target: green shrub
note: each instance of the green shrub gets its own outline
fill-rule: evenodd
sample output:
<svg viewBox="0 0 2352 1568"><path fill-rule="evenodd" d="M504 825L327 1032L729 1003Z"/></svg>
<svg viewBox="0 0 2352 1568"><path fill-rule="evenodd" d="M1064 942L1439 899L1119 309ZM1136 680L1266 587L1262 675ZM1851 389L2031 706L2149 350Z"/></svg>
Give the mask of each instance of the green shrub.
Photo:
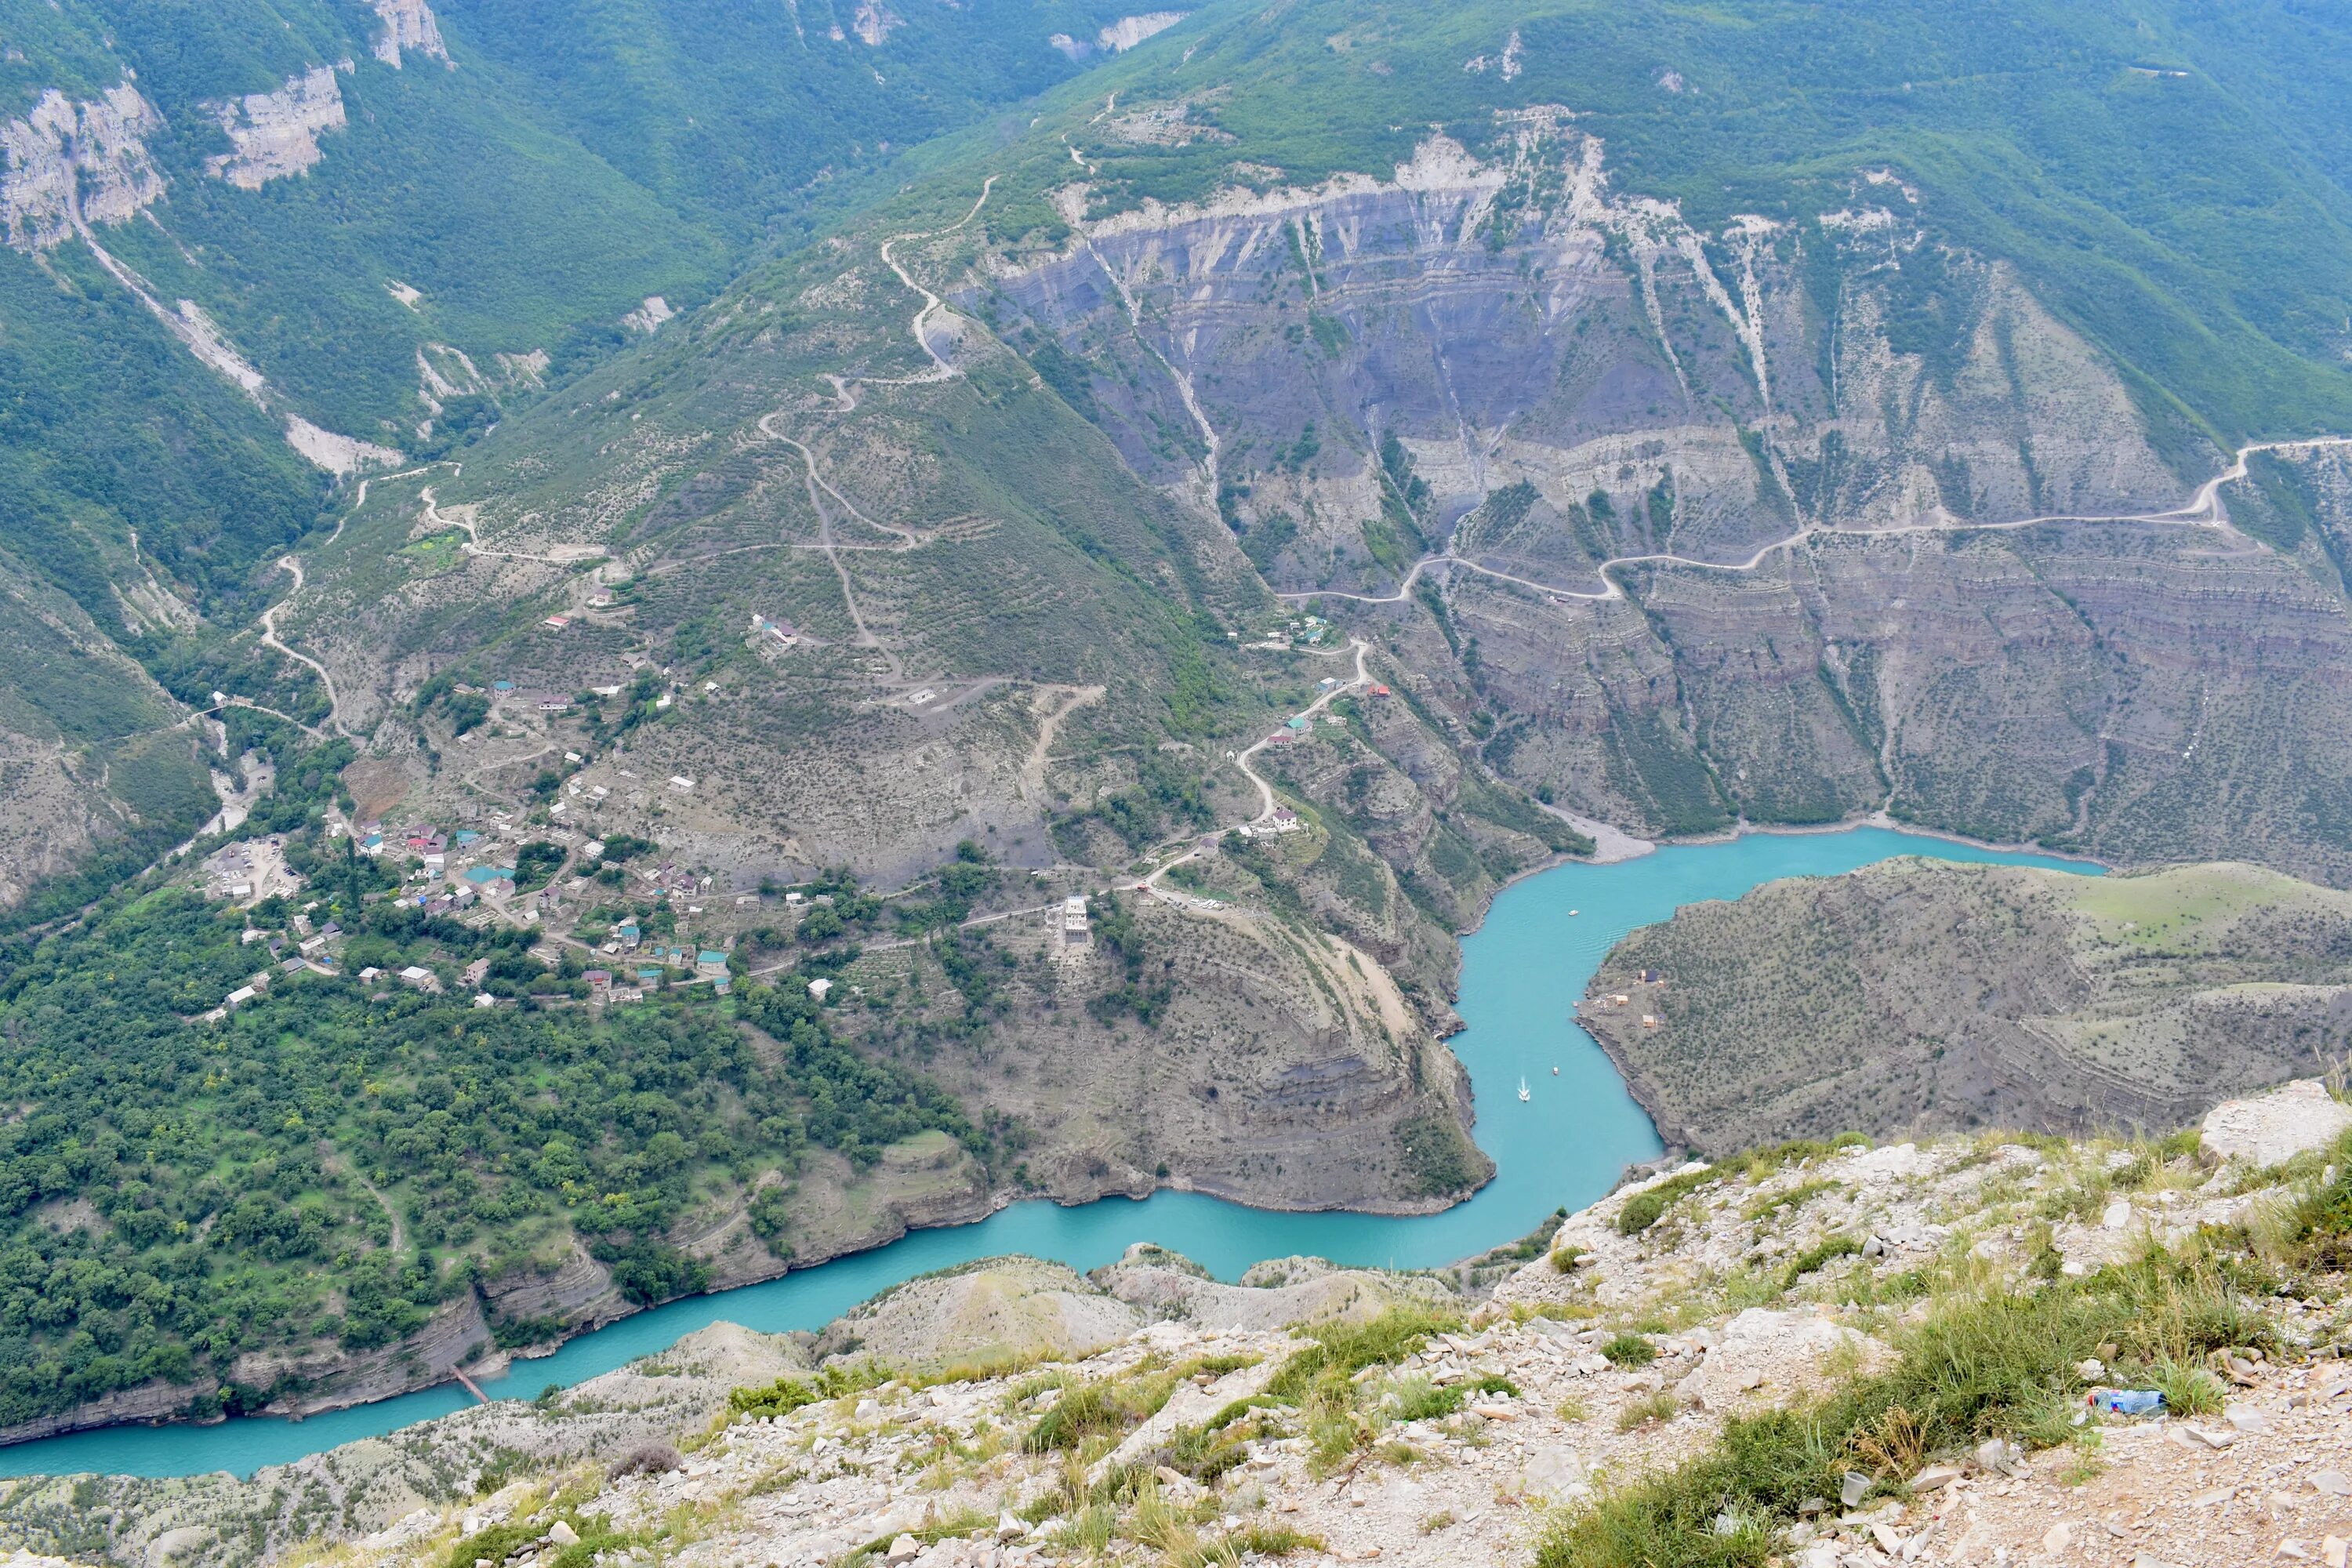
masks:
<svg viewBox="0 0 2352 1568"><path fill-rule="evenodd" d="M1900 1480L1923 1455L1969 1447L1993 1435L2046 1440L2065 1433L2079 1390L2074 1365L2108 1344L2121 1362L2189 1363L2207 1350L2262 1336L2259 1325L2219 1271L2159 1257L2024 1292L1993 1289L1955 1292L1916 1325L1895 1332L1898 1360L1885 1372L1852 1381L1812 1403L1730 1419L1711 1448L1673 1470L1648 1476L1553 1521L1538 1544L1537 1568L1761 1568L1773 1551L1779 1531L1806 1498L1835 1495L1843 1472L1856 1468Z"/></svg>
<svg viewBox="0 0 2352 1568"><path fill-rule="evenodd" d="M1657 1352L1653 1342L1644 1336L1631 1332L1620 1332L1600 1346L1600 1352L1614 1364L1622 1367L1645 1366L1656 1359Z"/></svg>
<svg viewBox="0 0 2352 1568"><path fill-rule="evenodd" d="M1700 1187L1720 1180L1722 1173L1714 1168L1678 1174L1633 1194L1622 1208L1616 1226L1622 1235L1630 1237L1643 1233L1655 1224L1673 1205Z"/></svg>
<svg viewBox="0 0 2352 1568"><path fill-rule="evenodd" d="M1419 1375L1396 1381L1389 1392L1389 1415L1397 1424L1439 1418L1458 1413L1473 1395L1501 1394L1517 1398L1520 1390L1509 1380L1497 1374L1486 1374L1475 1379L1442 1387Z"/></svg>
<svg viewBox="0 0 2352 1568"><path fill-rule="evenodd" d="M1860 1255L1863 1247L1849 1236L1834 1235L1790 1261L1783 1276L1783 1289L1793 1287L1800 1279L1841 1258Z"/></svg>
<svg viewBox="0 0 2352 1568"><path fill-rule="evenodd" d="M826 1366L807 1378L783 1376L768 1385L738 1387L729 1394L729 1409L733 1417L750 1419L785 1415L806 1405L877 1386L893 1376L889 1368L879 1363L861 1362L846 1366Z"/></svg>
<svg viewBox="0 0 2352 1568"><path fill-rule="evenodd" d="M1343 1382L1369 1366L1395 1364L1422 1349L1433 1333L1458 1330L1460 1318L1436 1310L1410 1306L1392 1306L1372 1319L1360 1322L1332 1322L1307 1330L1315 1343L1293 1355L1269 1384L1267 1393L1287 1403L1297 1403L1314 1385L1335 1376Z"/></svg>
<svg viewBox="0 0 2352 1568"><path fill-rule="evenodd" d="M2218 1379L2204 1369L2163 1358L2149 1367L2143 1381L2164 1394L2168 1413L2178 1416L2208 1415L2219 1414L2224 1405L2225 1390Z"/></svg>
<svg viewBox="0 0 2352 1568"><path fill-rule="evenodd" d="M2316 1267L2340 1268L2352 1262L2352 1134L2338 1140L2329 1156L2336 1175L2333 1181L2316 1186L2296 1205L2292 1236Z"/></svg>

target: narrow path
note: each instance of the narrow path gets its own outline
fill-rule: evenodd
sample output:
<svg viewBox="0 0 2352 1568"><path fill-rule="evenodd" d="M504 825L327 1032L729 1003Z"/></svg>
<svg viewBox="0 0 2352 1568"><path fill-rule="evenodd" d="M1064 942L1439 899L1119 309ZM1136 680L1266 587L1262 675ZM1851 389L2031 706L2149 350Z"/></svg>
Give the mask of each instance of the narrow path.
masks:
<svg viewBox="0 0 2352 1568"><path fill-rule="evenodd" d="M965 217L946 228L897 235L880 244L880 257L905 287L921 296L924 301L913 317L909 327L918 344L932 362L932 369L905 378L858 378L878 385L908 385L934 384L960 376L962 373L932 348L923 331L927 318L946 308L940 297L919 282L892 256L892 247L900 242L935 237L960 231L977 217L991 195L995 175L985 175L981 194ZM856 402L841 377L828 376L835 384L837 393L853 409Z"/></svg>
<svg viewBox="0 0 2352 1568"><path fill-rule="evenodd" d="M350 739L351 733L340 719L340 700L331 674L321 663L283 643L276 632L276 617L278 610L304 590L306 580L299 556L289 552L276 563L294 577L294 588L284 600L265 608L257 619L262 645L313 670L321 681L330 701L330 723L337 733ZM455 474L462 475L462 462L444 459L398 472L362 477L352 505L339 516L324 545L331 546L339 540L351 517L365 505L370 486L375 479L393 479L415 477L438 467L448 466ZM329 738L325 732L279 711L245 699L232 697L226 705L247 707L293 723L321 742ZM184 723L216 710L209 709L192 713ZM427 487L423 492L428 510L432 504L432 490Z"/></svg>
<svg viewBox="0 0 2352 1568"><path fill-rule="evenodd" d="M804 467L804 488L818 521L818 540L814 546L793 542L741 546L695 559L698 563L724 555L769 549L815 549L824 552L839 583L846 611L857 633L855 645L877 651L885 661L890 685L909 685L899 654L870 627L858 602L853 580L840 555L845 551L904 552L919 548L927 542L919 531L870 518L825 477L812 448L776 426L791 410L778 409L757 420L756 428L768 438L793 447ZM959 377L963 373L934 348L924 332L927 321L948 308L940 297L916 279L892 252L896 245L959 232L979 216L992 195L995 175L985 175L978 198L961 219L941 229L898 234L880 243L879 255L903 285L923 300L908 324L913 338L931 363L931 369L905 377L856 377L829 371L820 377L832 385L838 405L829 412L846 415L859 406L855 388L861 384L878 386L934 384ZM848 518L876 531L894 535L896 542L881 545L844 543L834 537L834 515L826 498Z"/></svg>
<svg viewBox="0 0 2352 1568"><path fill-rule="evenodd" d="M359 1186L373 1199L388 1219L391 1229L389 1250L395 1258L406 1250L406 1234L404 1225L396 1208L380 1189L341 1158L325 1140L319 1140L318 1146L322 1167L331 1173L343 1175Z"/></svg>
<svg viewBox="0 0 2352 1568"><path fill-rule="evenodd" d="M340 719L340 700L331 675L319 661L292 648L278 637L275 623L277 613L286 601L265 608L258 619L262 645L313 670L320 679L330 703L329 722L337 733L348 738L352 734ZM295 586L288 600L301 593L306 583L299 557L289 553L279 558L277 564L293 575Z"/></svg>
<svg viewBox="0 0 2352 1568"><path fill-rule="evenodd" d="M1236 827L1259 826L1272 820L1278 805L1271 783L1251 765L1251 760L1276 738L1271 733L1231 755L1229 760L1259 792L1260 811L1247 821L1192 837L1184 850L1126 886L1173 902L1179 901L1158 886L1160 879L1171 869L1203 854L1202 841L1214 839ZM1329 689L1301 711L1301 716L1311 717L1324 710L1334 699L1370 683L1366 660L1370 645L1363 638L1355 638L1349 646L1355 660L1354 677Z"/></svg>
<svg viewBox="0 0 2352 1568"><path fill-rule="evenodd" d="M795 447L803 460L805 490L819 524L818 545L823 550L838 580L846 610L857 634L855 645L877 650L885 660L891 684L905 684L904 667L898 654L871 630L859 606L850 574L841 560L832 531L832 513L824 503L824 495L831 494L854 516L863 516L820 477L814 458L804 444L770 430L767 422L776 416L772 414L759 422L760 430ZM912 548L915 536L904 530L893 530L908 540L907 548Z"/></svg>
<svg viewBox="0 0 2352 1568"><path fill-rule="evenodd" d="M369 488L375 479L390 480L420 476L438 467L448 467L452 471L452 477L462 477L463 461L449 459L439 459L397 472L363 477L359 485L352 505L339 519L326 543L331 544L338 539L350 517L366 504Z"/></svg>
<svg viewBox="0 0 2352 1568"><path fill-rule="evenodd" d="M542 554L488 548L479 543L478 527L469 517L440 511L433 487L423 487L420 491L425 521L434 528L457 528L467 535L461 552L475 557L521 560L570 567L587 561L606 559L610 552L602 544L560 546L554 553Z"/></svg>
<svg viewBox="0 0 2352 1568"><path fill-rule="evenodd" d="M1021 796L1034 803L1043 801L1045 790L1045 770L1052 744L1064 720L1081 708L1100 700L1107 692L1102 685L1081 687L1039 687L1037 695L1058 694L1065 700L1041 721L1038 737L1018 772Z"/></svg>
<svg viewBox="0 0 2352 1568"><path fill-rule="evenodd" d="M1675 564L1706 570L1738 573L1753 571L1773 553L1796 547L1818 537L1843 535L1873 538L2012 531L2058 523L2138 522L2155 525L2226 529L2230 526L2218 499L2222 487L2245 478L2248 459L2253 453L2352 446L2352 437L2327 437L2252 444L2240 450L2231 467L2201 484L2184 507L2159 512L2113 514L2053 514L1993 522L1927 522L1876 528L1822 526L1806 528L1761 546L1745 561L1726 563L1663 552L1612 557L1592 568L1604 585L1597 592L1549 584L1494 569L1449 551L1435 552L1414 563L1395 592L1381 595L1328 591L1276 593L1274 596L1288 603L1327 598L1368 604L1403 602L1423 572L1433 566L1455 566L1558 597L1600 602L1623 598L1623 591L1611 574L1616 568L1637 564Z"/></svg>

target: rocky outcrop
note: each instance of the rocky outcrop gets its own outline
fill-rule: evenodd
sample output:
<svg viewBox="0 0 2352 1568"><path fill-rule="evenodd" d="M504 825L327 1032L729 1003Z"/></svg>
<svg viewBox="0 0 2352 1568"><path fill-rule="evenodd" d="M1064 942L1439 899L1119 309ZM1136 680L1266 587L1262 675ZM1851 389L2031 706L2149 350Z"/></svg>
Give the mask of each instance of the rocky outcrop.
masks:
<svg viewBox="0 0 2352 1568"><path fill-rule="evenodd" d="M374 58L395 68L402 68L405 53L411 52L451 63L436 19L425 0L374 0L374 10L383 27L374 43Z"/></svg>
<svg viewBox="0 0 2352 1568"><path fill-rule="evenodd" d="M609 1321L633 1310L613 1285L609 1270L575 1244L560 1265L549 1271L522 1270L486 1282L481 1291L494 1318L525 1321L556 1320L572 1327Z"/></svg>
<svg viewBox="0 0 2352 1568"><path fill-rule="evenodd" d="M1145 1325L1144 1313L1091 1286L1079 1274L1060 1265L1024 1258L994 1259L941 1276L909 1282L849 1312L828 1327L813 1347L820 1356L853 1352L906 1365L1021 1358L1044 1353L1088 1353L1121 1341Z"/></svg>
<svg viewBox="0 0 2352 1568"><path fill-rule="evenodd" d="M404 456L396 449L324 429L299 416L288 415L286 424L286 439L290 447L316 467L341 478L373 467L388 467L398 464Z"/></svg>
<svg viewBox="0 0 2352 1568"><path fill-rule="evenodd" d="M1097 41L1102 48L1114 53L1125 52L1184 20L1189 12L1160 11L1121 17L1099 29Z"/></svg>
<svg viewBox="0 0 2352 1568"><path fill-rule="evenodd" d="M2186 1125L2218 1099L2271 1087L2312 1065L2311 1041L2338 1035L2352 1014L2352 897L2245 865L2196 866L2149 875L2097 879L2049 870L1901 859L1841 876L1769 882L1737 900L1696 903L1622 941L1602 963L1579 1011L1667 1139L1716 1152L1856 1130L1875 1136L1998 1125L2060 1134L2126 1128L2161 1135ZM2292 1131L2326 1141L2352 1116L2315 1087L2216 1114L2224 1149L2273 1163L2296 1146Z"/></svg>
<svg viewBox="0 0 2352 1568"><path fill-rule="evenodd" d="M855 13L853 30L856 36L869 47L880 47L893 31L904 26L904 20L880 0L861 0Z"/></svg>
<svg viewBox="0 0 2352 1568"><path fill-rule="evenodd" d="M639 307L623 317L623 325L634 331L648 334L654 333L666 322L673 319L677 313L662 296L648 296L643 300Z"/></svg>
<svg viewBox="0 0 2352 1568"><path fill-rule="evenodd" d="M2307 1079L2286 1083L2266 1096L2226 1102L2209 1112L2201 1126L2201 1147L2219 1158L2242 1160L2259 1169L2282 1164L2297 1154L2328 1147L2352 1127L2352 1108L2334 1098L2319 1081Z"/></svg>
<svg viewBox="0 0 2352 1568"><path fill-rule="evenodd" d="M0 153L5 153L5 173L0 173L0 222L11 247L28 252L59 245L82 226L121 224L164 195L165 181L145 146L145 138L162 128L161 117L127 79L95 99L75 101L56 89L47 89L26 116L0 124Z"/></svg>
<svg viewBox="0 0 2352 1568"><path fill-rule="evenodd" d="M1235 1285L1208 1278L1186 1259L1149 1244L1136 1244L1116 1264L1097 1272L1098 1280L1112 1295L1160 1319L1176 1318L1213 1331L1270 1331L1300 1322L1365 1320L1398 1304L1426 1306L1445 1301L1450 1292L1436 1279L1335 1267L1321 1259L1295 1258L1260 1262Z"/></svg>
<svg viewBox="0 0 2352 1568"><path fill-rule="evenodd" d="M360 1404L449 1381L454 1369L472 1363L491 1348L491 1335L478 1298L469 1293L436 1310L424 1327L400 1341L373 1351L355 1353L330 1342L290 1352L248 1352L236 1360L230 1380L244 1386L267 1389L283 1384L302 1391L280 1395L268 1406L272 1414L303 1415Z"/></svg>
<svg viewBox="0 0 2352 1568"><path fill-rule="evenodd" d="M240 1480L225 1470L159 1481L104 1476L25 1483L0 1508L0 1551L17 1541L82 1552L89 1549L86 1535L68 1543L50 1533L59 1521L107 1516L108 1562L164 1563L171 1542L201 1536L227 1545L182 1561L221 1568L244 1568L272 1556L304 1531L279 1507L353 1520L361 1531L413 1547L442 1528L445 1505L476 1489L494 1455L514 1456L558 1469L585 1462L605 1466L648 1447L658 1449L708 1423L732 1388L808 1370L794 1341L720 1322L688 1335L658 1354L576 1386L562 1401L539 1404L509 1397L470 1407L422 1426L346 1444ZM476 1528L503 1516L507 1503L495 1502L467 1510ZM419 1554L394 1558L404 1565L436 1559Z"/></svg>
<svg viewBox="0 0 2352 1568"><path fill-rule="evenodd" d="M22 1443L62 1433L106 1426L152 1423L183 1417L195 1402L213 1394L221 1386L215 1378L203 1377L183 1385L160 1379L111 1393L67 1412L9 1426L0 1426L0 1445Z"/></svg>
<svg viewBox="0 0 2352 1568"><path fill-rule="evenodd" d="M234 152L207 159L207 173L242 189L257 190L271 179L302 174L320 161L320 132L344 128L348 121L335 68L321 65L289 80L275 92L248 95L218 107L220 123L234 143Z"/></svg>

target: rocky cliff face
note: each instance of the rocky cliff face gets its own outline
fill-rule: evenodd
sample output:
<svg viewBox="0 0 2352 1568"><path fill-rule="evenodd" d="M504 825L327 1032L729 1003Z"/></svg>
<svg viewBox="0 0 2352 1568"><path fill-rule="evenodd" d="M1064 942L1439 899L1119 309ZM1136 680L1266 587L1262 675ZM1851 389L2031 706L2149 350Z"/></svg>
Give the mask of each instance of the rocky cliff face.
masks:
<svg viewBox="0 0 2352 1568"><path fill-rule="evenodd" d="M1899 181L1864 172L1843 208L1801 224L1748 217L1701 234L1668 205L1615 189L1599 142L1555 113L1508 117L1483 153L1436 137L1388 181L1346 175L1311 190L1233 191L1203 205L1104 211L1084 184L1061 194L1078 238L1053 257L1008 264L963 296L1109 437L1136 472L1220 516L1276 587L1379 624L1497 773L1592 817L1685 833L1749 821L1821 822L1875 811L1996 839L2038 838L2115 857L2247 854L2352 877L2332 822L2347 820L2333 722L2283 724L2285 713L2336 714L2347 702L2347 620L2333 448L2281 454L2280 468L2314 476L2284 502L2299 555L2220 526L2224 514L2274 509L2251 479L2191 498L2227 456L2159 429L2112 365L2041 307L2010 270L1939 244Z"/></svg>
<svg viewBox="0 0 2352 1568"><path fill-rule="evenodd" d="M287 81L282 88L267 94L250 94L219 107L220 122L234 144L234 152L207 160L207 173L242 189L257 190L270 179L301 174L317 164L321 156L318 140L321 132L342 129L348 123L335 68L321 65Z"/></svg>
<svg viewBox="0 0 2352 1568"><path fill-rule="evenodd" d="M24 252L50 248L69 237L79 225L118 225L164 195L164 181L144 143L162 126L161 118L127 79L98 98L77 101L54 89L47 90L27 116L0 124L0 153L5 153L5 170L0 176L0 220L10 246Z"/></svg>
<svg viewBox="0 0 2352 1568"><path fill-rule="evenodd" d="M1504 529L1488 523L1455 542L1480 560L1590 589L1596 558L1655 550L1732 563L1802 526L1877 527L2068 511L2126 512L2178 503L2182 485L2148 445L2122 383L2002 269L1944 249L1906 212L1900 191L1856 180L1858 208L1801 226L1746 217L1721 233L1699 234L1669 205L1614 191L1599 142L1540 113L1519 118L1486 158L1436 137L1389 181L1346 176L1315 189L1230 194L1201 207L1142 207L1093 219L1086 186L1065 191L1062 205L1084 237L1065 255L994 279L1000 321L1010 334L1044 334L1087 368L1083 389L1131 465L1162 483L1215 487L1242 533L1284 520L1296 542L1271 553L1277 587L1357 588L1394 580L1374 549L1383 482L1372 454L1392 434L1433 489L1429 521L1438 526L1523 481L1537 492Z"/></svg>
<svg viewBox="0 0 2352 1568"><path fill-rule="evenodd" d="M373 0L373 7L383 27L374 43L374 57L394 68L402 68L405 54L412 52L449 64L449 58L436 17L425 0Z"/></svg>

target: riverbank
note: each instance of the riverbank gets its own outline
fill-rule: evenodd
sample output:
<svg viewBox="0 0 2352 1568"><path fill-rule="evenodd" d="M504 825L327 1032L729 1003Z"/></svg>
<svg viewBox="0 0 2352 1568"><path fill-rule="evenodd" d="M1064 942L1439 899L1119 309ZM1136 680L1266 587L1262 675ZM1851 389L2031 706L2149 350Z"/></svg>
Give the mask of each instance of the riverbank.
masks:
<svg viewBox="0 0 2352 1568"><path fill-rule="evenodd" d="M1707 1453L1733 1415L1759 1416L1893 1371L1951 1346L1981 1361L1979 1337L1892 1331L1916 1314L1951 1324L1990 1299L2023 1325L2001 1342L2035 1363L2019 1384L2037 1394L2162 1379L2178 1404L2164 1416L2052 1428L2042 1399L1972 1400L1958 1428L1864 1470L1875 1494L1827 1512L1797 1510L1793 1489L1751 1500L1742 1528L1770 1530L1790 1561L1828 1568L1874 1544L1935 1568L2045 1555L2053 1522L2196 1563L2310 1556L2313 1539L2345 1528L2328 1483L2273 1491L2259 1520L2212 1510L2210 1486L2272 1487L2281 1470L2352 1464L2320 1374L2347 1351L2342 1273L2307 1269L2296 1298L2214 1289L2221 1279L2268 1274L2282 1260L2246 1227L2263 1210L2317 1202L2313 1173L2352 1114L2314 1083L2212 1110L2200 1141L2155 1147L1988 1136L1793 1151L1722 1163L1698 1181L1650 1177L1545 1227L1552 1244L1466 1282L1281 1260L1231 1286L1205 1279L1181 1258L1143 1247L1086 1275L1027 1258L996 1258L902 1284L811 1335L771 1336L721 1322L561 1397L470 1409L385 1441L344 1446L250 1478L60 1479L0 1490L0 1550L17 1542L136 1563L188 1555L237 1568L299 1552L320 1568L405 1568L578 1534L614 1557L651 1546L719 1568L821 1568L885 1543L925 1568L1036 1568L1090 1557L1075 1521L1100 1507L1120 1538L1165 1543L1180 1529L1213 1561L1287 1542L1331 1557L1426 1568L1525 1559L1572 1506ZM1276 1378L1339 1316L1357 1323L1356 1362L1340 1456L1311 1449L1297 1380ZM2153 1306L2129 1294L2144 1257L2168 1247L2185 1268ZM1087 1428L1056 1442L1050 1412L1076 1386L1097 1390ZM2261 1342L2266 1357L2212 1363L2228 1384L2193 1369L2200 1351ZM1832 1496L1860 1446L1831 1432L1823 1489ZM807 1384L824 1366L849 1396L800 1404L782 1378ZM1984 1439L2061 1440L2060 1465ZM1122 1466L1129 1482L1076 1496L1070 1474L1103 1480ZM2036 1304L2071 1309L2057 1343ZM744 1409L739 1388L774 1388L773 1400ZM61 1518L105 1522L68 1541ZM2051 1194L2087 1200L2049 1217ZM1882 1406L1830 1404L1848 1420Z"/></svg>
<svg viewBox="0 0 2352 1568"><path fill-rule="evenodd" d="M1496 1178L1467 1201L1417 1217L1252 1209L1194 1194L1161 1191L1139 1203L1116 1195L1076 1208L1018 1201L970 1226L908 1232L897 1241L722 1295L697 1296L633 1314L514 1369L507 1381L516 1394L583 1381L724 1318L763 1330L813 1329L898 1280L982 1257L1018 1252L1091 1269L1114 1260L1138 1240L1170 1246L1229 1280L1263 1259L1310 1254L1350 1265L1411 1269L1439 1268L1523 1237L1558 1206L1578 1207L1611 1191L1627 1166L1656 1158L1664 1145L1609 1058L1571 1020L1586 980L1618 938L1692 901L1732 896L1776 877L1841 871L1901 853L1985 859L2023 858L1868 826L1840 835L1755 833L1722 844L1665 847L1637 859L1601 865L1571 860L1501 889L1479 930L1465 937L1459 1010L1465 1026L1450 1043L1473 1088L1478 1144L1496 1163ZM360 1436L383 1434L471 1401L446 1385L292 1422L247 1417L207 1428L107 1428L0 1450L0 1476L77 1468L170 1476L223 1468L244 1473ZM1522 1078L1532 1086L1529 1102L1516 1099Z"/></svg>

